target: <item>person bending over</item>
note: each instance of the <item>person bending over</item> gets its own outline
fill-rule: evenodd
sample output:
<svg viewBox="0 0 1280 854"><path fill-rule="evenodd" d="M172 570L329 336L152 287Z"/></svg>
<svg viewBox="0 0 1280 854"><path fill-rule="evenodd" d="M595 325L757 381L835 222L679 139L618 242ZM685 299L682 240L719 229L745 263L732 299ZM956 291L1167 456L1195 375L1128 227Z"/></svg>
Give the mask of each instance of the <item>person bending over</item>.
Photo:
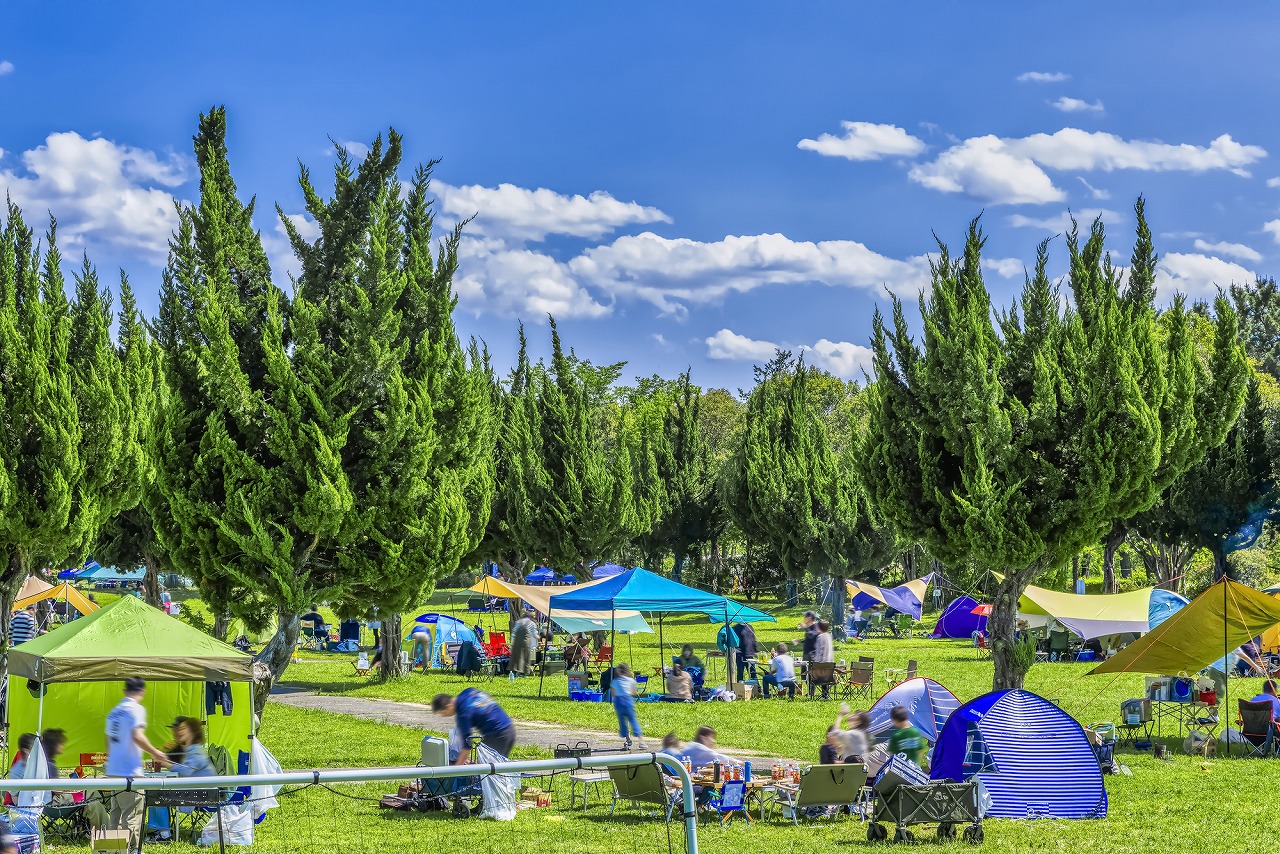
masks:
<svg viewBox="0 0 1280 854"><path fill-rule="evenodd" d="M456 698L445 693L437 694L432 701L432 708L434 712L445 717L455 717L459 734L465 746L474 733L478 733L481 742L508 759L516 741L516 728L512 720L490 695L473 688L468 688L459 693ZM464 749L453 764L466 764L470 753Z"/></svg>

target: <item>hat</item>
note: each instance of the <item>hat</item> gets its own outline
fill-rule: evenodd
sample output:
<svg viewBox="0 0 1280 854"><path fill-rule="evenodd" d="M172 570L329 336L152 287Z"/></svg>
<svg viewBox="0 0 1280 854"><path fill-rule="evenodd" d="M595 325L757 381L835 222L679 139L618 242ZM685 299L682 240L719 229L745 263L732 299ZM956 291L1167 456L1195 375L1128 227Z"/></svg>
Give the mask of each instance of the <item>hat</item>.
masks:
<svg viewBox="0 0 1280 854"><path fill-rule="evenodd" d="M36 604L32 603L25 606L24 609L26 611L32 611L36 610Z"/></svg>
<svg viewBox="0 0 1280 854"><path fill-rule="evenodd" d="M173 729L189 720L189 716L177 716L172 723L168 725L168 728Z"/></svg>

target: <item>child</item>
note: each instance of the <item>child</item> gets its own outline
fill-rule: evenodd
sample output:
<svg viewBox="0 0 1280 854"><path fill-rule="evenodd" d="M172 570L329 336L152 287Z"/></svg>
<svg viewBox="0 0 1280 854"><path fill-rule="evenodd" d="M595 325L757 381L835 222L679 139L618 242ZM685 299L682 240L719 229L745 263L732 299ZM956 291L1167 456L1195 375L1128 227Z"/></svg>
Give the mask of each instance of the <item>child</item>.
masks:
<svg viewBox="0 0 1280 854"><path fill-rule="evenodd" d="M919 767L923 758L925 742L921 732L910 724L908 710L902 706L895 706L891 712L891 719L895 729L889 739L888 743L889 755L903 754Z"/></svg>
<svg viewBox="0 0 1280 854"><path fill-rule="evenodd" d="M624 663L616 666L610 689L614 707L618 719L620 736L624 739L624 746L628 748L632 746L631 733L636 736L639 746L643 748L642 732L637 719L635 700L637 686L629 666Z"/></svg>
<svg viewBox="0 0 1280 854"><path fill-rule="evenodd" d="M840 751L841 743L839 729L834 725L827 730L826 741L820 746L819 755L819 764L824 765L832 765L840 763Z"/></svg>

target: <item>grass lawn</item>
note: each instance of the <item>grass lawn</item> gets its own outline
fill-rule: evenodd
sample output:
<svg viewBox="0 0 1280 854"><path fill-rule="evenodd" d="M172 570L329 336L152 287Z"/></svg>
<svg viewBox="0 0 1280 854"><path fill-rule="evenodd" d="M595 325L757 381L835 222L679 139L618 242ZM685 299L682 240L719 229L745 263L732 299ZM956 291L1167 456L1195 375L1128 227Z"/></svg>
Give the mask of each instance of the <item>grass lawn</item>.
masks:
<svg viewBox="0 0 1280 854"><path fill-rule="evenodd" d="M1007 852L1193 852L1215 850L1275 850L1277 836L1269 808L1280 783L1280 762L1234 760L1198 761L1176 752L1171 762L1156 761L1150 753L1118 752L1133 774L1106 777L1111 814L1102 821L988 821L983 850ZM409 851L430 847L479 854L523 852L652 852L684 848L679 826L672 825L670 836L660 819L641 817L625 806L612 819L596 799L588 811L567 809L567 780L559 779L552 808L522 811L510 824L454 819L442 814L406 814L379 810L375 798L394 789L394 784L344 785L328 789L310 788L281 797L282 807L260 826L254 852L287 852L318 849L351 852ZM673 729L686 739L698 723L716 726L726 753L738 746L812 761L839 703L795 700L680 705L642 704L641 723L652 738ZM422 731L271 703L265 711L261 737L287 768L323 768L413 764L418 756ZM780 819L722 828L705 821L699 832L701 851L822 852L865 848L865 827L848 816L794 827ZM977 661L967 643L888 639L841 645L835 657L875 656L878 690L886 667L901 667L915 657L921 673L941 681L965 701L990 689L991 662ZM1062 707L1084 723L1117 719L1119 701L1142 693L1142 676L1084 677L1085 664L1039 664L1029 674L1027 688L1061 701ZM438 691L456 692L467 684L458 677L444 674L419 675L387 685L353 677L348 655L306 655L285 674L286 683L331 693L427 702ZM537 679L499 680L484 685L517 720L544 720L590 729L612 730L615 722L609 705L569 702L564 675L547 679L544 699L537 699ZM693 642L701 655L714 641L715 627L703 620L686 618L663 621L668 647ZM762 646L798 637L798 611L784 612L779 624L756 626ZM632 661L647 672L660 661L656 636L638 635L632 641ZM1232 680L1232 699L1257 693L1256 680ZM932 828L919 828L918 838L936 848ZM517 748L518 758L538 758L536 747ZM970 846L956 841L944 845L966 851ZM180 844L175 853L196 850Z"/></svg>

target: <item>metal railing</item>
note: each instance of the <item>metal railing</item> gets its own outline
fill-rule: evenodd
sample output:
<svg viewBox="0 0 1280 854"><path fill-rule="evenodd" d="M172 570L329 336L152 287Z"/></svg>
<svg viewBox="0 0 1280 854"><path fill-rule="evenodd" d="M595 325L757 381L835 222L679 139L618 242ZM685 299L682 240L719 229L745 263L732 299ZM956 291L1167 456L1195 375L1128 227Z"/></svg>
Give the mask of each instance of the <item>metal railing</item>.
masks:
<svg viewBox="0 0 1280 854"><path fill-rule="evenodd" d="M683 820L688 854L698 854L696 812L692 779L682 763L674 757L662 753L646 752L595 757L589 756L559 759L514 761L443 766L407 766L361 769L336 769L288 771L280 773L192 777L147 776L137 777L87 777L74 780L74 788L88 792L150 791L223 789L250 786L319 785L330 783L361 783L433 778L468 777L505 774L546 774L584 769L624 768L655 764L672 771L681 783ZM4 779L0 787L10 792L66 790L69 780L57 779Z"/></svg>

